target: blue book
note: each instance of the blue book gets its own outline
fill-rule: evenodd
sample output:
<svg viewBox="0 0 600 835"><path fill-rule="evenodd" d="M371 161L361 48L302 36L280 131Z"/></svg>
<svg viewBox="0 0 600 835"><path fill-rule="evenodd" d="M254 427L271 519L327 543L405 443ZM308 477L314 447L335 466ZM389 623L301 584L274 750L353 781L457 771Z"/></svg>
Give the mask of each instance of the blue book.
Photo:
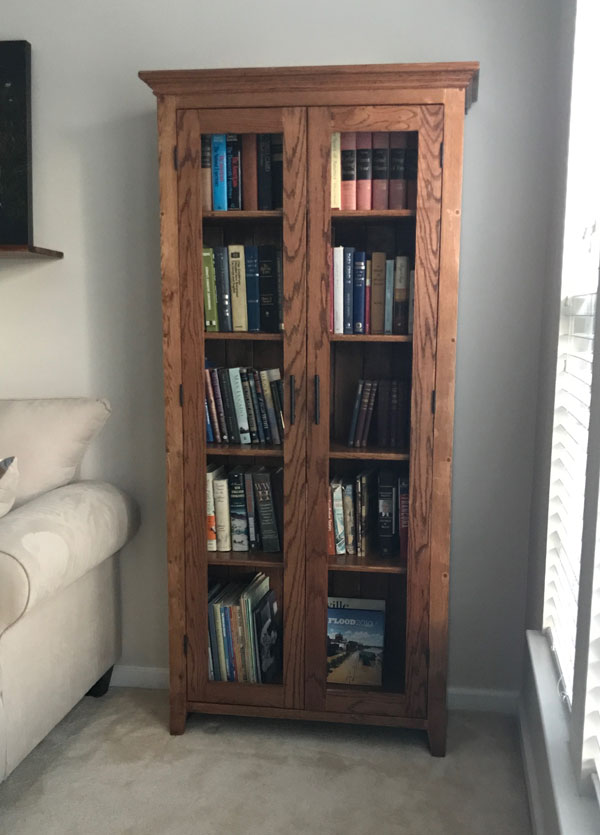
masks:
<svg viewBox="0 0 600 835"><path fill-rule="evenodd" d="M247 311L248 317L248 332L260 332L260 292L258 247L253 245L244 247L245 259L246 283Z"/></svg>
<svg viewBox="0 0 600 835"><path fill-rule="evenodd" d="M205 398L205 404L206 426L207 442L210 443L214 442L214 435L209 413L207 400Z"/></svg>
<svg viewBox="0 0 600 835"><path fill-rule="evenodd" d="M365 294L366 272L366 253L363 251L355 251L354 255L353 276L353 332L357 334L361 334L365 333Z"/></svg>
<svg viewBox="0 0 600 835"><path fill-rule="evenodd" d="M213 210L218 211L222 211L227 210L227 177L226 154L226 134L212 134L212 174L213 196Z"/></svg>
<svg viewBox="0 0 600 835"><path fill-rule="evenodd" d="M386 264L385 291L384 304L384 334L392 334L393 310L394 271L395 263L393 259L387 259Z"/></svg>
<svg viewBox="0 0 600 835"><path fill-rule="evenodd" d="M354 325L353 312L354 278L354 247L344 247L343 296L343 318L344 328L343 332L346 334L352 334Z"/></svg>

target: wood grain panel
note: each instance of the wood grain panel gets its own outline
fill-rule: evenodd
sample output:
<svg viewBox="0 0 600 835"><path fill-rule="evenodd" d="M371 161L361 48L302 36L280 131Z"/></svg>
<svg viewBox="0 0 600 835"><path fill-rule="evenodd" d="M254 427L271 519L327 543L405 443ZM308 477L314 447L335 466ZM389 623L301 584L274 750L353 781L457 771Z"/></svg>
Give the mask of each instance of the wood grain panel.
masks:
<svg viewBox="0 0 600 835"><path fill-rule="evenodd" d="M168 576L170 700L170 729L173 734L182 733L185 727L187 694L186 667L183 646L185 630L185 567L183 493L183 427L181 410L179 404L179 387L181 380L180 307L179 276L177 185L176 173L173 167L173 149L176 145L176 125L175 110L170 100L158 97L158 140L159 164L162 301L165 425L167 492L167 554Z"/></svg>

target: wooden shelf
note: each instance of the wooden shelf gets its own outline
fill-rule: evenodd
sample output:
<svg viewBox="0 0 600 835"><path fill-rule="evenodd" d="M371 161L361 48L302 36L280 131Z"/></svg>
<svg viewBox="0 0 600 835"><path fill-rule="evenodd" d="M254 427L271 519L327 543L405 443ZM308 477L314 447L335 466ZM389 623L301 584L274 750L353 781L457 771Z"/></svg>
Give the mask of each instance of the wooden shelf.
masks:
<svg viewBox="0 0 600 835"><path fill-rule="evenodd" d="M250 220L254 219L259 220L283 218L283 209L275 210L238 210L216 211L207 211L203 212L203 220L217 220L221 221L234 220Z"/></svg>
<svg viewBox="0 0 600 835"><path fill-rule="evenodd" d="M413 334L343 334L329 333L330 342L362 342L385 343L412 343L413 339Z"/></svg>
<svg viewBox="0 0 600 835"><path fill-rule="evenodd" d="M259 444L238 445L234 444L229 445L225 444L206 443L206 453L213 455L236 456L255 457L253 456L272 457L283 457L283 450L282 446L267 446Z"/></svg>
<svg viewBox="0 0 600 835"><path fill-rule="evenodd" d="M406 218L416 217L416 210L403 209L393 210L395 209L381 210L343 210L331 209L331 216L332 220L337 219L358 219L363 220L374 219L383 219Z"/></svg>
<svg viewBox="0 0 600 835"><path fill-rule="evenodd" d="M363 459L393 461L408 461L410 456L408 452L394 450L382 449L378 447L365 447L355 448L334 442L330 443L329 459Z"/></svg>
<svg viewBox="0 0 600 835"><path fill-rule="evenodd" d="M279 341L283 341L283 333L253 332L211 332L205 331L205 339L219 341Z"/></svg>
<svg viewBox="0 0 600 835"><path fill-rule="evenodd" d="M207 552L207 561L209 565L247 566L250 567L278 567L283 568L283 553L270 553L257 551L239 552Z"/></svg>
<svg viewBox="0 0 600 835"><path fill-rule="evenodd" d="M9 258L16 257L42 257L60 259L64 258L64 253L60 251L29 245L0 245L0 257L5 257Z"/></svg>
<svg viewBox="0 0 600 835"><path fill-rule="evenodd" d="M364 557L346 554L344 555L328 555L328 567L329 571L343 571L381 573L392 574L406 574L406 565L400 562L399 557L382 557L378 555L368 555Z"/></svg>

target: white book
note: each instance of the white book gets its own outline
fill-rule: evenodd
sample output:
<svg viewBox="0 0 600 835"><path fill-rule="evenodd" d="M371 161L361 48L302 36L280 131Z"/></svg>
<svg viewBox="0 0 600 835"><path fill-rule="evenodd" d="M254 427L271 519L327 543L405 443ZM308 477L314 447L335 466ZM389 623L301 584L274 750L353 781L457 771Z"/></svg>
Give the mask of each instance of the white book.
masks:
<svg viewBox="0 0 600 835"><path fill-rule="evenodd" d="M231 551L231 537L228 484L227 475L223 473L220 477L213 479L213 488L215 508L217 543L217 550L226 552Z"/></svg>
<svg viewBox="0 0 600 835"><path fill-rule="evenodd" d="M331 136L331 209L341 209L341 137L340 132L333 132Z"/></svg>
<svg viewBox="0 0 600 835"><path fill-rule="evenodd" d="M411 334L413 333L414 321L414 303L415 281L415 270L410 270L409 289L409 299L408 322L408 333Z"/></svg>
<svg viewBox="0 0 600 835"><path fill-rule="evenodd" d="M215 508L213 484L215 477L222 476L225 468L216 464L212 464L207 468L206 477L206 499L207 521L207 551L217 551L216 519L215 514Z"/></svg>
<svg viewBox="0 0 600 835"><path fill-rule="evenodd" d="M344 523L343 498L343 489L340 479L335 479L331 482L332 502L332 511L334 531L334 537L336 550L336 554L346 554L346 545Z"/></svg>
<svg viewBox="0 0 600 835"><path fill-rule="evenodd" d="M340 246L333 248L334 270L334 296L333 300L334 310L334 333L342 334L344 331L343 324L343 316L344 312L343 307L344 279L344 268L343 259L344 247Z"/></svg>
<svg viewBox="0 0 600 835"><path fill-rule="evenodd" d="M385 600L377 600L358 598L348 598L328 597L328 608L347 609L353 609L375 611L385 611Z"/></svg>
<svg viewBox="0 0 600 835"><path fill-rule="evenodd" d="M240 368L228 368L228 372L230 380L233 398L235 413L239 430L241 444L251 444L251 438L242 382L240 372Z"/></svg>

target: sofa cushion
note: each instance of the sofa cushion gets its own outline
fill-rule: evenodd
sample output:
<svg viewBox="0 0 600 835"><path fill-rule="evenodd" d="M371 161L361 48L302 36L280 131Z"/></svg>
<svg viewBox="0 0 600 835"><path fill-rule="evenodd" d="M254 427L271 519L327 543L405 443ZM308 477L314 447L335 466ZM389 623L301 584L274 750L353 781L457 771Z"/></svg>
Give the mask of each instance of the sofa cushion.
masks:
<svg viewBox="0 0 600 835"><path fill-rule="evenodd" d="M64 398L56 399L0 400L0 459L9 456L18 457L20 475L15 504L15 508L36 496L68 483L74 478L88 445L103 427L110 414L110 404L105 400L95 400L84 398Z"/></svg>
<svg viewBox="0 0 600 835"><path fill-rule="evenodd" d="M12 456L0 460L0 518L10 511L16 499L19 476L18 463L16 457Z"/></svg>
<svg viewBox="0 0 600 835"><path fill-rule="evenodd" d="M124 493L110 484L94 481L83 481L53 490L15 510L0 520L0 634L23 614L60 589L70 584L121 548L137 529L138 521L137 505Z"/></svg>

